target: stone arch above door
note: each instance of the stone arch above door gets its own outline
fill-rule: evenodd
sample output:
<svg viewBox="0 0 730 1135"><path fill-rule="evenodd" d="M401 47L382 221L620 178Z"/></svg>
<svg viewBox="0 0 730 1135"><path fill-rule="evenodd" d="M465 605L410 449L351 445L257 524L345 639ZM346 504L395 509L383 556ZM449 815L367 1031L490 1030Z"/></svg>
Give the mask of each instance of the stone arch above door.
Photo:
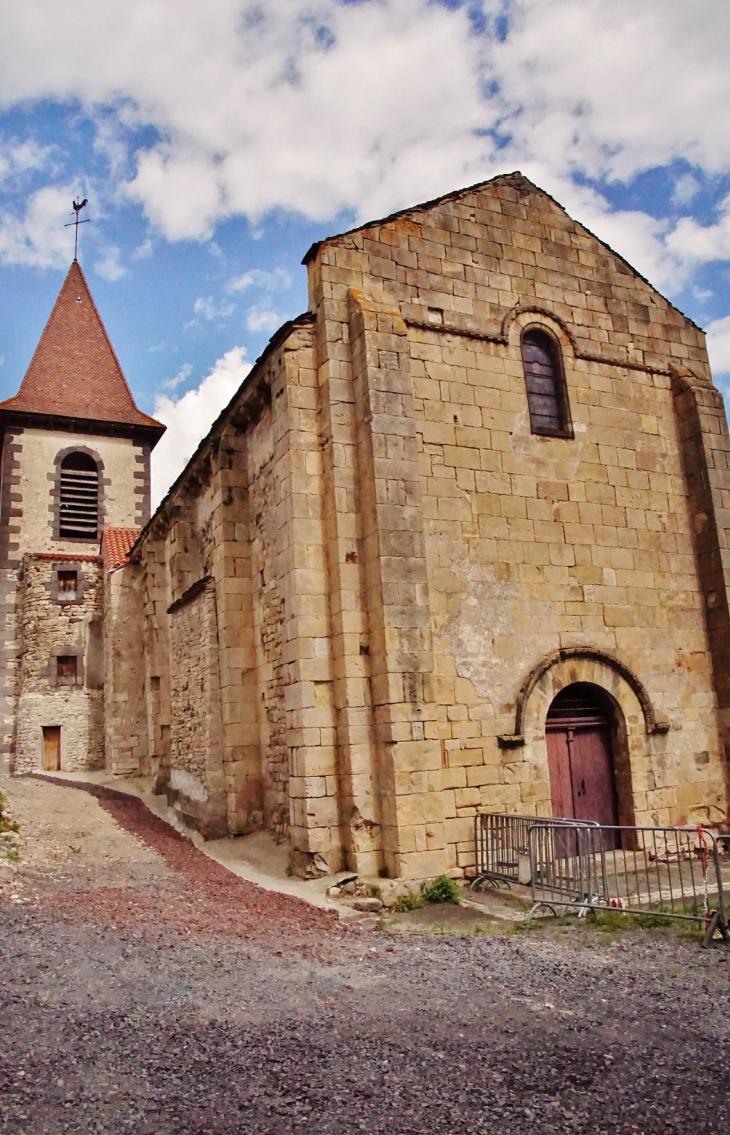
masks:
<svg viewBox="0 0 730 1135"><path fill-rule="evenodd" d="M658 720L646 689L630 668L607 652L584 647L568 647L557 651L543 659L530 673L520 688L516 702L514 733L498 737L501 748L521 747L530 739L544 734L544 722L550 705L557 694L568 685L578 682L588 682L603 688L615 701L623 714L629 734L663 734L669 732L669 721Z"/></svg>

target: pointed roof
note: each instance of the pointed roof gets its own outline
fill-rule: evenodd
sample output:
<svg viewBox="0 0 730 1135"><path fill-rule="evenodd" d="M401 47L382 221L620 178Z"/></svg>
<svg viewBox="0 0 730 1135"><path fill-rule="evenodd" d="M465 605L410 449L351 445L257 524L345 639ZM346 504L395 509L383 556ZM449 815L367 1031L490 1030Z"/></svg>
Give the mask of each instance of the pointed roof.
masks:
<svg viewBox="0 0 730 1135"><path fill-rule="evenodd" d="M160 436L166 427L137 408L99 314L78 261L74 259L19 390L15 396L0 403L0 411L78 419L150 429Z"/></svg>

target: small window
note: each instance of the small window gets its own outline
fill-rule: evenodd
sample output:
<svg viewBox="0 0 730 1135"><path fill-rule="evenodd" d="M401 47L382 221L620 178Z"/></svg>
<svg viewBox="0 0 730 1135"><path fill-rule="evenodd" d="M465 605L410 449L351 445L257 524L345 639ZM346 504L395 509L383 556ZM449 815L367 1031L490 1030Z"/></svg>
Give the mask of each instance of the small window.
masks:
<svg viewBox="0 0 730 1135"><path fill-rule="evenodd" d="M78 539L96 539L98 534L98 507L99 475L96 463L90 455L77 451L67 455L61 463L60 480L60 513L59 534L61 538Z"/></svg>
<svg viewBox="0 0 730 1135"><path fill-rule="evenodd" d="M57 657L56 664L56 676L57 684L62 684L75 685L77 678L77 656L64 656L62 655Z"/></svg>
<svg viewBox="0 0 730 1135"><path fill-rule="evenodd" d="M521 347L532 432L539 435L572 437L572 431L559 346L551 335L539 328L530 328L522 336Z"/></svg>
<svg viewBox="0 0 730 1135"><path fill-rule="evenodd" d="M58 571L58 597L62 600L75 600L77 597L78 583L78 573L75 571Z"/></svg>

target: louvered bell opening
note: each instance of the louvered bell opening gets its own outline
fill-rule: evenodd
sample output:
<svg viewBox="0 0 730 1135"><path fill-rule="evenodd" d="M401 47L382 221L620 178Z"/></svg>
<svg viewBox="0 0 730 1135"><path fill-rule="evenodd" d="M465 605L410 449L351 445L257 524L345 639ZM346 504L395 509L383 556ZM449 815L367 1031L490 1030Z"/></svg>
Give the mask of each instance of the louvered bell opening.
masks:
<svg viewBox="0 0 730 1135"><path fill-rule="evenodd" d="M62 463L60 487L60 520L59 533L62 538L83 539L96 538L98 533L98 493L99 483L98 472L92 459L83 454L72 454ZM93 469L87 466L94 465Z"/></svg>
<svg viewBox="0 0 730 1135"><path fill-rule="evenodd" d="M551 343L547 336L540 332L527 332L522 338L522 353L532 432L543 433L552 433L561 432L565 427L560 394L560 378Z"/></svg>

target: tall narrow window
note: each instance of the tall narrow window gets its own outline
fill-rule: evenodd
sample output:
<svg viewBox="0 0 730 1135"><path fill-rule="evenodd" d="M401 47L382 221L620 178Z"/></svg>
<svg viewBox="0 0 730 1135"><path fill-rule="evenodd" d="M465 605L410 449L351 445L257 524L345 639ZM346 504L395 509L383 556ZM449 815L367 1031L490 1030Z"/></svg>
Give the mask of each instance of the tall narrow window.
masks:
<svg viewBox="0 0 730 1135"><path fill-rule="evenodd" d="M533 326L522 335L521 346L532 432L541 435L571 437L572 433L559 346L550 334Z"/></svg>
<svg viewBox="0 0 730 1135"><path fill-rule="evenodd" d="M60 516L59 535L63 538L77 539L96 538L98 534L98 506L99 478L97 465L91 456L82 452L73 452L65 457L61 463L60 482Z"/></svg>

